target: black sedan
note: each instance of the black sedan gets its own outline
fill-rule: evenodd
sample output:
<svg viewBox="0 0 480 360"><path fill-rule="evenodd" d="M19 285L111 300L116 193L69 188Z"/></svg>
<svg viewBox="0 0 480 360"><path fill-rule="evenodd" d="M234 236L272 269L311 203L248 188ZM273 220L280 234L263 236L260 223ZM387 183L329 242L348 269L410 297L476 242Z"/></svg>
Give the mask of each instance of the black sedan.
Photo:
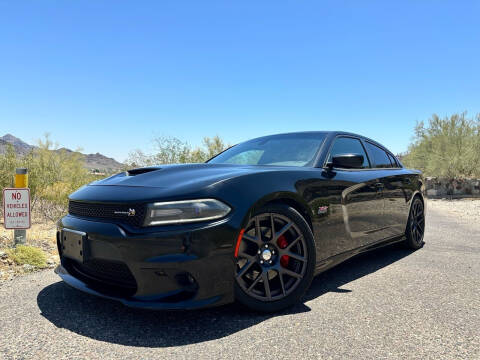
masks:
<svg viewBox="0 0 480 360"><path fill-rule="evenodd" d="M359 253L400 241L412 249L422 248L425 225L424 185L419 171L406 169L394 155L379 143L359 135L341 132L302 132L262 137L233 146L204 164L164 165L130 170L84 186L70 196L69 213L59 221L57 240L61 263L55 271L68 284L85 292L120 301L129 306L153 309L188 309L224 304L235 300L255 310L274 311L290 306L301 300L315 275Z"/></svg>

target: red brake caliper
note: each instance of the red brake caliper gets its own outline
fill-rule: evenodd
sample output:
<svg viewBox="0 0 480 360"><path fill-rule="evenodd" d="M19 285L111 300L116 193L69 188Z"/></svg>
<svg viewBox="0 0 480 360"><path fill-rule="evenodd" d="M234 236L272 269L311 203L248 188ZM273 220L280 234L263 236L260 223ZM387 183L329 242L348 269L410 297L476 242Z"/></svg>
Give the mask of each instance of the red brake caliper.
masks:
<svg viewBox="0 0 480 360"><path fill-rule="evenodd" d="M288 243L284 235L283 235L279 237L277 241L277 245L282 249L286 248L288 245ZM282 267L287 267L289 262L289 256L287 255L282 255L280 259L280 263Z"/></svg>

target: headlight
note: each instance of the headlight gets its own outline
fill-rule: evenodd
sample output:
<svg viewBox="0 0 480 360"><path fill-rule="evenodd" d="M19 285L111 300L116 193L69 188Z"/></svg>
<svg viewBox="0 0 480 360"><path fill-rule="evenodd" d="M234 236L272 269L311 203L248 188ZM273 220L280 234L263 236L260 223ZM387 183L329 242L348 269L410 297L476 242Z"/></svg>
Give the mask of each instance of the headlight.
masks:
<svg viewBox="0 0 480 360"><path fill-rule="evenodd" d="M231 208L222 202L214 199L201 199L197 200L192 200L165 202L159 202L148 205L144 226L151 226L169 224L176 224L193 222L211 220L222 218L230 212Z"/></svg>

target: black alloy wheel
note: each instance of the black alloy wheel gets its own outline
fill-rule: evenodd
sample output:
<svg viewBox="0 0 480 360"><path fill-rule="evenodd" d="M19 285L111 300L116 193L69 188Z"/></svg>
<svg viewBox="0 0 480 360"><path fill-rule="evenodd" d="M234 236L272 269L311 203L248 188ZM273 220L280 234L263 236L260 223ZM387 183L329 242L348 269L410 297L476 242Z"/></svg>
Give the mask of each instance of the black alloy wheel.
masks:
<svg viewBox="0 0 480 360"><path fill-rule="evenodd" d="M423 247L424 243L425 220L424 205L422 201L419 197L415 197L411 206L407 227L406 232L406 243L409 248L416 249Z"/></svg>
<svg viewBox="0 0 480 360"><path fill-rule="evenodd" d="M291 207L279 204L266 207L261 209L250 218L243 234L238 253L235 276L235 294L238 301L255 310L272 312L290 306L298 302L308 288L312 280L315 263L315 246L312 232L305 220L296 210Z"/></svg>

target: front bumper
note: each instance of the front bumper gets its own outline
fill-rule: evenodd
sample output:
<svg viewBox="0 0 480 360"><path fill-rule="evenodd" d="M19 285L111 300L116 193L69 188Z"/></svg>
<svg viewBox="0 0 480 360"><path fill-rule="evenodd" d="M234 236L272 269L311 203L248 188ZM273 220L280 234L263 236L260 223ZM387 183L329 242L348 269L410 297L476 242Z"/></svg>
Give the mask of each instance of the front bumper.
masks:
<svg viewBox="0 0 480 360"><path fill-rule="evenodd" d="M73 287L91 294L119 301L128 306L152 309L190 309L225 304L233 301L234 271L234 249L238 228L232 224L232 219L227 218L214 223L184 227L163 231L142 228L142 232L130 232L121 225L80 218L67 215L59 221L57 240L61 262L55 271L64 281ZM87 236L88 255L83 264L62 255L62 228L85 232ZM111 264L124 269L122 276L127 272L133 283L128 289L110 277L115 269ZM108 276L98 276L88 268L90 272L84 272L84 265L95 262L98 271L110 271Z"/></svg>

